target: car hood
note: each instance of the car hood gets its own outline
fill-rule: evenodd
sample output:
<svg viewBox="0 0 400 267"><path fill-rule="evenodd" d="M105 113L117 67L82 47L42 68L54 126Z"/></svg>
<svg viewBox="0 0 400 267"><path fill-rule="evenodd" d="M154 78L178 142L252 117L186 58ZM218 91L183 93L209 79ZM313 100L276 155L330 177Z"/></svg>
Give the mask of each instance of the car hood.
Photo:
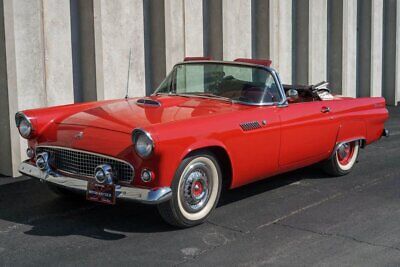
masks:
<svg viewBox="0 0 400 267"><path fill-rule="evenodd" d="M88 108L56 122L60 124L75 125L93 127L117 131L127 133L131 133L134 128L171 122L174 121L190 119L196 117L212 116L216 114L231 112L234 110L247 108L247 106L229 103L220 100L194 97L166 96L154 96L143 99L149 99L158 102L160 106L138 104L137 101L144 98L133 98L126 100L125 99L109 102L105 102L92 108Z"/></svg>

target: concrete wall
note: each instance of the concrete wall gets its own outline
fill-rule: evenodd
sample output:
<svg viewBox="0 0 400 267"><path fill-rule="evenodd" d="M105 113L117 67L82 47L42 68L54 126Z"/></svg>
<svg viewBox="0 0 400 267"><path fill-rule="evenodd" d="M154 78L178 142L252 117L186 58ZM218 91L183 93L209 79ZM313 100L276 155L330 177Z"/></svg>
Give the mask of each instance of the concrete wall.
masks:
<svg viewBox="0 0 400 267"><path fill-rule="evenodd" d="M223 60L233 60L237 58L251 58L252 54L252 9L251 1L245 0L223 0L222 11L223 9L222 15L223 25L222 29L223 33Z"/></svg>
<svg viewBox="0 0 400 267"><path fill-rule="evenodd" d="M14 115L17 110L69 103L123 97L126 90L130 49L131 53L129 95L133 96L151 94L169 70L186 56L210 56L215 59L231 60L238 57L270 58L285 83L314 83L328 79L335 93L351 96L384 96L389 104L396 104L400 99L400 0L188 0L84 0L0 0L0 147L0 174L17 175L16 169L25 153L25 141L20 138L14 124Z"/></svg>
<svg viewBox="0 0 400 267"><path fill-rule="evenodd" d="M9 118L8 92L7 69L6 49L5 44L4 12L3 0L0 0L0 147L4 149L4 150L1 156L0 165L0 169L2 173L6 173L8 174L12 173L11 145L10 127Z"/></svg>
<svg viewBox="0 0 400 267"><path fill-rule="evenodd" d="M0 151L0 158L10 160L12 164L0 169L0 173L8 175L17 175L17 166L20 161L25 158L26 141L19 137L15 125L14 114L19 110L41 107L51 105L59 105L73 102L71 41L70 34L70 14L69 1L60 2L56 1L26 0L15 1L9 0L3 1L6 56L6 72L2 72L1 76L7 77L7 87L1 90L7 90L8 100L5 104L8 108L8 126L3 124L3 129L9 128L8 132L1 132L10 140L10 144ZM11 156L9 153L11 148Z"/></svg>
<svg viewBox="0 0 400 267"><path fill-rule="evenodd" d="M288 51L292 51L292 0L271 0L269 3L269 23L270 27L269 46L269 57L274 63L274 67L279 71L281 79L287 83L292 83L292 53L288 53Z"/></svg>
<svg viewBox="0 0 400 267"><path fill-rule="evenodd" d="M145 63L144 40L144 28L143 5L143 1L120 0L118 1L94 0L95 32L95 42L97 99L108 99L121 98L125 96L128 77L129 55L131 53L130 59L129 90L129 95L139 95L144 93L145 83Z"/></svg>

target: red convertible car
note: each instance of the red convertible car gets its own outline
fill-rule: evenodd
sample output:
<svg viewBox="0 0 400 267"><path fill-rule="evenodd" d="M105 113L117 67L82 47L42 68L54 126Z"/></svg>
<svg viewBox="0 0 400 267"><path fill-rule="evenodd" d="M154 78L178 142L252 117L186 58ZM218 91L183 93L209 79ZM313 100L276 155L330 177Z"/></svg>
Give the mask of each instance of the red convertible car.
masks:
<svg viewBox="0 0 400 267"><path fill-rule="evenodd" d="M166 222L181 227L189 227L203 222L217 205L222 187L235 188L268 177L317 163L329 174L339 176L350 172L356 162L360 149L388 134L383 125L389 115L382 97L354 98L331 95L323 82L315 86L293 85L283 85L277 72L271 68L269 60L238 59L232 62L191 58L175 66L153 95L146 97L101 101L22 111L16 114L16 124L22 137L28 140L27 159L19 167L20 173L45 181L52 189L61 194L66 194L72 191L84 192L89 200L112 204L118 199L125 199L158 205L159 212Z"/></svg>

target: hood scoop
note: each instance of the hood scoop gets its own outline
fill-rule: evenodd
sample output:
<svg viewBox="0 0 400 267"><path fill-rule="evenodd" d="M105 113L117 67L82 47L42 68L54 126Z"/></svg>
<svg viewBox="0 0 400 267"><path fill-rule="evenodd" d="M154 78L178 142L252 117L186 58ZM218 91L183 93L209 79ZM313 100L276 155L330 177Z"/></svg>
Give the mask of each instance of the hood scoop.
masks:
<svg viewBox="0 0 400 267"><path fill-rule="evenodd" d="M136 103L137 105L142 106L159 107L161 106L161 103L158 101L148 98L141 98L136 101Z"/></svg>

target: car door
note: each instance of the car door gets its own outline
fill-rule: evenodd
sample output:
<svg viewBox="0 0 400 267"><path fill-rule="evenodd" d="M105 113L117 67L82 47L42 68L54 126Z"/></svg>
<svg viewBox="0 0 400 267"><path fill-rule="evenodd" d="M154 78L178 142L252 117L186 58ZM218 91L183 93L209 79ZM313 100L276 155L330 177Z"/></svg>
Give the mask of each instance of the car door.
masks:
<svg viewBox="0 0 400 267"><path fill-rule="evenodd" d="M230 153L232 164L234 167L234 177L232 186L235 187L268 177L278 172L279 168L278 162L279 158L280 140L280 122L278 113L280 109L275 106L274 106L243 108L243 110L236 112L235 115L223 122L232 126L237 130L225 132L223 140Z"/></svg>
<svg viewBox="0 0 400 267"><path fill-rule="evenodd" d="M279 161L280 168L305 165L327 158L330 154L335 142L338 130L338 123L330 106L331 101L312 101L314 102L293 103L281 108L279 113L281 122L281 144Z"/></svg>

